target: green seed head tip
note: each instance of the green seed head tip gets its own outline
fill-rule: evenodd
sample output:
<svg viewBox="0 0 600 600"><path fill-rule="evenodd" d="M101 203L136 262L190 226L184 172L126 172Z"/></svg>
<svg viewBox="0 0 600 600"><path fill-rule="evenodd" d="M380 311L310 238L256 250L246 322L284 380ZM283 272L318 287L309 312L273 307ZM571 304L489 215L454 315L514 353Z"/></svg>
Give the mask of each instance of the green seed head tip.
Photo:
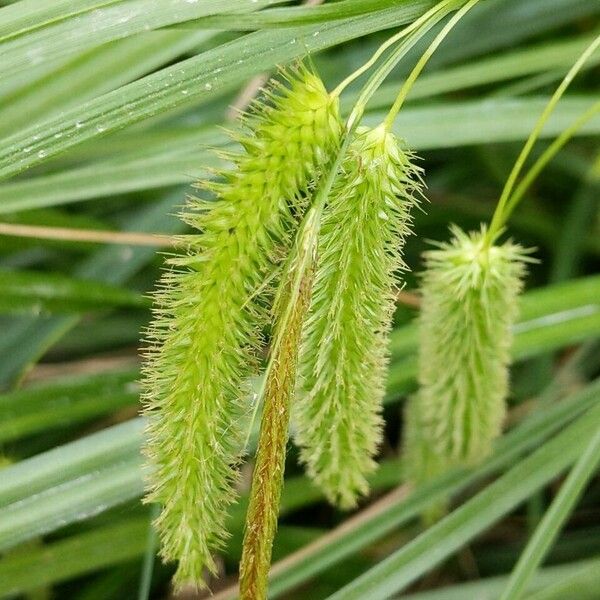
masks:
<svg viewBox="0 0 600 600"><path fill-rule="evenodd" d="M508 391L509 352L512 341L511 329L517 314L517 303L528 258L525 249L511 242L488 246L485 229L468 234L453 226L451 242L441 244L424 254L426 269L422 277L422 300L419 321L419 393L407 406L405 446L406 468L414 481L423 481L451 465L467 465L482 461L490 452L493 441L500 433L505 414L505 402Z"/></svg>
<svg viewBox="0 0 600 600"><path fill-rule="evenodd" d="M170 270L164 274L155 300L154 319L148 333L150 344L143 369L143 393L148 424L145 452L150 465L147 500L161 504L162 511L156 523L161 541L161 556L167 561L179 561L175 582L177 586L203 587L205 571L216 572L212 553L221 549L226 539L225 523L228 505L235 499L234 485L242 447L245 418L251 411L246 379L254 370L256 351L262 346L259 332L267 323L268 303L263 294L264 282L276 273L278 258L286 254L307 196L324 158L338 145L341 128L336 101L332 101L317 76L300 66L283 74L288 84L274 84L244 119L245 131L236 136L244 150L232 158L233 168L220 174L220 181L201 182L201 187L212 192L213 200L193 199L182 218L200 232L185 238L186 254L170 261Z"/></svg>
<svg viewBox="0 0 600 600"><path fill-rule="evenodd" d="M381 440L381 405L388 359L387 340L394 307L394 291L399 284L398 273L403 269L402 250L406 236L410 233L410 213L420 189L418 171L393 135L380 128L359 128L350 146L323 215L318 246L318 258L311 305L304 329L301 347L299 397L295 410L296 439L309 475L324 492L329 500L343 508L353 507L360 496L368 492L367 476L377 467L374 458Z"/></svg>

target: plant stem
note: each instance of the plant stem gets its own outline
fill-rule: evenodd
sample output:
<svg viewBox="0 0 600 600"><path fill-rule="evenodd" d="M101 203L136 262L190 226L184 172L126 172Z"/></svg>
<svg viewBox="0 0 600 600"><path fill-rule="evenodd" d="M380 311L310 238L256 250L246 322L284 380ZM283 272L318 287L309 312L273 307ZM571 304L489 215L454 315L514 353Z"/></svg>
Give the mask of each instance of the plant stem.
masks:
<svg viewBox="0 0 600 600"><path fill-rule="evenodd" d="M344 89L351 83L372 67L388 48L401 39L405 37L423 25L427 23L427 21L456 0L443 0L411 24L400 31L381 44L369 60L343 80L332 92L333 97L339 96Z"/></svg>
<svg viewBox="0 0 600 600"><path fill-rule="evenodd" d="M396 99L384 121L386 131L390 130L397 115L413 85L431 57L448 34L462 18L479 0L470 0L454 15L435 38L423 54L404 83Z"/></svg>
<svg viewBox="0 0 600 600"><path fill-rule="evenodd" d="M535 179L547 164L576 133L583 125L600 112L600 101L598 101L573 122L570 126L561 133L543 153L525 175L506 204L503 217L503 223L509 218L515 208Z"/></svg>
<svg viewBox="0 0 600 600"><path fill-rule="evenodd" d="M532 148L560 99L576 75L588 59L600 45L600 35L598 35L588 46L573 65L553 94L530 134L515 163L506 182L497 205L488 231L487 244L491 245L501 230L507 218L506 207L517 179Z"/></svg>
<svg viewBox="0 0 600 600"><path fill-rule="evenodd" d="M160 506L157 504L153 504L149 514L150 520L146 548L143 556L142 569L140 576L138 591L138 600L148 600L150 595L154 565L158 541L157 532L153 525L153 521L160 515Z"/></svg>

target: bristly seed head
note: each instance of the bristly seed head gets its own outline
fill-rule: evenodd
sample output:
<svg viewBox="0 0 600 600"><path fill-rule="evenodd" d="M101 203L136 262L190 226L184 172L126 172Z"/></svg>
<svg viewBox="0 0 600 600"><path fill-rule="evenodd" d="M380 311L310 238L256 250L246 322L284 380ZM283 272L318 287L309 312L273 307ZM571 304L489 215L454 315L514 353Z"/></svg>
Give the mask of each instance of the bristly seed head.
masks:
<svg viewBox="0 0 600 600"><path fill-rule="evenodd" d="M245 415L252 411L246 377L252 373L257 349L261 346L260 331L267 323L267 303L262 293L265 280L271 278L302 214L309 191L323 161L338 144L341 131L337 102L329 96L318 77L303 67L284 73L288 85L276 84L265 94L269 100L257 102L244 120L247 130L235 137L245 150L233 157L233 169L219 173L222 179L201 184L216 197L211 201L194 199L182 218L201 233L184 238L185 256L169 260L172 269L163 276L156 298L155 319L148 331L151 345L144 366L143 394L149 426L145 450L151 469L147 501L160 503L162 511L156 522L161 541L161 555L166 561L179 560L175 586L204 587L204 569L214 573L217 567L211 553L221 549L227 536L225 525L227 507L235 497L234 485L241 451Z"/></svg>
<svg viewBox="0 0 600 600"><path fill-rule="evenodd" d="M419 392L407 405L405 445L405 459L408 476L413 482L425 481L449 466L474 464L488 456L495 438L500 434L505 414L505 402L508 390L508 369L512 339L511 330L517 315L517 302L525 272L525 263L532 261L522 247L509 241L501 245L488 245L485 227L479 231L468 234L453 226L453 239L424 254L426 268L422 278L422 297L419 321Z"/></svg>
<svg viewBox="0 0 600 600"><path fill-rule="evenodd" d="M359 496L368 492L367 476L377 467L374 458L381 439L381 405L388 359L387 340L395 302L394 294L398 281L398 272L403 269L402 250L406 236L410 233L410 212L416 203L420 188L419 170L411 164L411 155L403 151L396 137L382 127L359 129L351 144L324 211L318 245L318 259L311 306L304 330L300 359L300 396L295 407L296 439L309 475L321 488L331 502L345 508L354 506Z"/></svg>

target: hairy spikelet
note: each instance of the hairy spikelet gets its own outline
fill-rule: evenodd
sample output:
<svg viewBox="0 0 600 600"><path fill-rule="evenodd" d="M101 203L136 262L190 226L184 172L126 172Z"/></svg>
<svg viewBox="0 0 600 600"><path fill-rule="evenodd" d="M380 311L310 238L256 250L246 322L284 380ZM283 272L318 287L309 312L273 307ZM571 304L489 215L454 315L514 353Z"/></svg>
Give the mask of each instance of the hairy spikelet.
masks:
<svg viewBox="0 0 600 600"><path fill-rule="evenodd" d="M517 303L528 258L523 248L509 241L501 246L485 244L486 230L467 234L454 226L453 240L425 253L426 269L422 278L422 299L419 323L419 393L407 404L405 445L406 467L409 479L415 482L425 481L449 466L475 464L490 453L493 440L499 435L505 414L505 401L508 389L509 352L512 340L511 328L517 315Z"/></svg>
<svg viewBox="0 0 600 600"><path fill-rule="evenodd" d="M155 320L149 331L151 343L144 369L144 396L149 425L145 451L151 465L147 500L161 504L163 510L156 522L162 544L161 554L166 561L179 560L174 584L202 587L204 569L214 572L216 568L211 552L221 548L226 537L225 524L227 506L233 499L244 417L251 409L246 403L248 392L244 379L250 374L260 338L260 329L268 321L264 301L260 296L265 280L272 276L278 256L283 254L303 207L303 201L320 164L338 142L340 128L336 102L328 95L319 78L304 68L286 74L288 86L281 85L266 93L269 102L255 105L251 115L245 119L246 131L237 138L245 150L232 158L234 168L221 174L221 181L202 185L214 193L214 202L193 201L183 218L201 233L186 238L187 252L184 257L171 260L172 269L162 278L162 290L156 296Z"/></svg>
<svg viewBox="0 0 600 600"><path fill-rule="evenodd" d="M301 347L300 396L295 416L297 428L296 441L301 447L301 459L307 466L308 473L322 489L330 501L344 508L354 507L358 496L368 491L366 476L377 466L374 459L381 437L381 405L387 361L387 336L394 307L394 295L399 270L404 268L401 253L405 238L410 231L410 211L416 202L415 194L420 188L418 171L411 163L411 156L403 151L394 135L380 128L360 128L351 144L341 172L333 188L322 222L318 247L319 255L312 300Z"/></svg>

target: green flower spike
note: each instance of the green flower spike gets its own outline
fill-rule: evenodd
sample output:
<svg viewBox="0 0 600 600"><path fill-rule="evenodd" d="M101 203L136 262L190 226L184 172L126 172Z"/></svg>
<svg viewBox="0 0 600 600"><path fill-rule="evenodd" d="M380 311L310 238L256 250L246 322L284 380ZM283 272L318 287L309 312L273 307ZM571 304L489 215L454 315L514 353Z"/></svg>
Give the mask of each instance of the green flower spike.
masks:
<svg viewBox="0 0 600 600"><path fill-rule="evenodd" d="M531 260L523 248L511 242L498 246L489 244L486 229L468 234L453 226L453 239L424 254L426 269L422 278L422 298L419 322L419 392L407 405L405 456L408 478L417 483L427 480L450 466L476 464L490 454L493 440L500 434L506 410L505 402L508 391L508 369L512 339L511 329L517 315L517 302L525 272L525 263Z"/></svg>
<svg viewBox="0 0 600 600"><path fill-rule="evenodd" d="M277 84L265 94L267 101L256 103L244 122L246 131L235 138L245 150L231 158L234 167L220 174L220 181L201 184L216 196L212 201L193 199L182 218L200 233L185 237L186 255L170 260L171 270L164 275L156 298L155 319L147 333L151 343L143 370L145 410L149 423L145 450L150 466L148 501L160 503L162 511L156 522L161 541L161 556L167 561L180 561L175 577L176 586L204 587L205 569L214 574L216 566L212 553L221 549L227 536L225 525L228 505L234 500L237 466L243 449L244 417L252 410L246 378L254 371L256 351L261 345L260 330L267 324L268 307L262 291L276 269L278 257L285 255L309 190L322 162L338 144L341 128L336 100L330 97L318 77L303 67L284 74L288 85Z"/></svg>
<svg viewBox="0 0 600 600"><path fill-rule="evenodd" d="M398 140L382 126L373 129L360 127L351 144L323 216L318 246L319 255L311 306L305 326L300 357L300 396L295 410L296 440L301 447L301 457L311 478L317 483L331 502L345 508L354 506L359 495L368 492L367 475L376 469L374 457L381 439L381 408L388 357L388 333L393 312L399 271L405 268L401 255L405 239L410 232L410 211L416 203L416 194L420 191L419 170L411 164L411 155L401 150Z"/></svg>

